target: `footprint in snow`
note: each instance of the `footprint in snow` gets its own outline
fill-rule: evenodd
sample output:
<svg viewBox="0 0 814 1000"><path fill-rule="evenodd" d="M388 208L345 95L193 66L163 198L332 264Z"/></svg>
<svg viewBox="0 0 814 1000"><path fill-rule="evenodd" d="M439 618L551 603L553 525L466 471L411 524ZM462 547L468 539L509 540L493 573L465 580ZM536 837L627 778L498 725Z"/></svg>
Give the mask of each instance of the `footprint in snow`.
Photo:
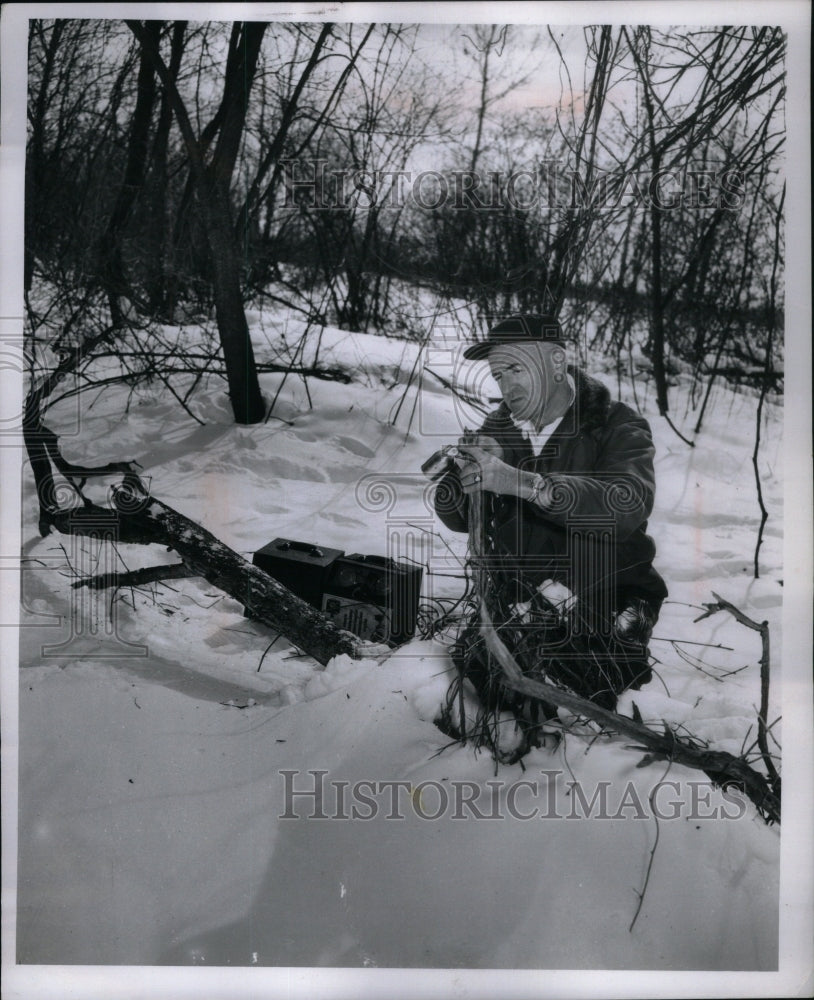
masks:
<svg viewBox="0 0 814 1000"><path fill-rule="evenodd" d="M342 514L331 512L323 512L321 516L343 526L356 527L365 527L366 522L356 518L346 516Z"/></svg>
<svg viewBox="0 0 814 1000"><path fill-rule="evenodd" d="M361 457L373 457L376 452L363 443L355 439L345 436L338 436L333 438L334 441L346 450Z"/></svg>

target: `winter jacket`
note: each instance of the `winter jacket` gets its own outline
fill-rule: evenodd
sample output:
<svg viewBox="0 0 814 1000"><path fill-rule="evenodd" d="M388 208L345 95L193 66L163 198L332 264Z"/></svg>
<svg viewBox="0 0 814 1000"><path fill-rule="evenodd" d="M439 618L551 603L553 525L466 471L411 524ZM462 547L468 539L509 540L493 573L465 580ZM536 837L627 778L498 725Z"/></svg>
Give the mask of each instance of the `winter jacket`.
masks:
<svg viewBox="0 0 814 1000"><path fill-rule="evenodd" d="M503 447L503 460L520 469L544 474L551 487L551 503L546 509L516 497L485 494L487 550L499 580L516 588L510 599L524 600L542 580L552 578L608 613L620 610L630 599L640 597L648 601L656 613L668 590L654 567L655 544L646 531L653 504L655 485L652 438L648 422L622 402L612 401L607 388L577 368L569 368L576 390L574 402L537 457L526 438L516 426L505 403L487 417L479 432L493 438ZM467 531L468 503L455 468L443 477L435 496L435 510L447 527L455 531Z"/></svg>

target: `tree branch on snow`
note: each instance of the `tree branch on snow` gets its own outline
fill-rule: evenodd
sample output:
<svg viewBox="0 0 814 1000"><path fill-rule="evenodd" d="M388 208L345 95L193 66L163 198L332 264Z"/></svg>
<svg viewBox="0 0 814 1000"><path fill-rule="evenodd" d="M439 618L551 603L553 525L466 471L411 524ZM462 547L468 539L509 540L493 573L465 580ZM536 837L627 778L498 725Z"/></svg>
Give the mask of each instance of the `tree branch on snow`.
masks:
<svg viewBox="0 0 814 1000"><path fill-rule="evenodd" d="M176 551L189 572L185 575L202 577L246 607L253 618L282 633L286 638L324 666L335 655L346 654L356 659L380 657L390 651L388 647L365 641L337 626L333 621L219 540L211 533L168 505L139 489L134 477L114 491L115 510L93 504L66 510L52 510L47 513L48 523L65 534L103 536L107 533L118 542L142 544L158 544Z"/></svg>
<svg viewBox="0 0 814 1000"><path fill-rule="evenodd" d="M24 440L36 481L39 504L39 531L46 536L52 527L65 534L94 536L131 544L159 544L178 553L190 576L200 576L245 606L253 617L279 632L324 666L333 657L344 653L354 658L379 657L389 652L388 646L365 641L345 630L216 538L213 534L158 499L151 497L137 474L135 462L116 462L96 467L67 463L60 454L58 436L43 425L40 414L41 402L59 380L50 377L28 391L23 424ZM85 498L72 479L122 472L122 483L111 491L114 507L104 507ZM54 480L54 466L72 486L67 495ZM103 585L101 581L86 584L95 588Z"/></svg>
<svg viewBox="0 0 814 1000"><path fill-rule="evenodd" d="M474 494L470 499L470 550L475 567L475 584L480 603L481 632L488 650L502 669L504 686L521 694L556 705L598 723L603 729L620 733L638 741L628 749L646 751L638 766L643 767L660 760L673 762L703 771L715 784L723 788L736 787L743 790L769 824L780 821L780 784L773 767L767 767L769 778L752 768L746 760L726 752L709 749L688 737L680 736L663 722L664 732L658 732L644 725L637 711L632 719L601 707L563 688L527 677L495 629L486 604L486 577L482 569L484 547L482 514L480 508L480 494ZM741 620L765 634L764 658L761 662L761 681L766 703L768 699L768 625L758 626L731 606L727 606ZM766 706L762 698L761 713L765 724Z"/></svg>
<svg viewBox="0 0 814 1000"><path fill-rule="evenodd" d="M645 766L659 760L670 761L703 771L717 785L723 788L736 786L745 793L768 822L780 822L780 797L765 776L754 769L743 759L726 752L709 749L685 737L679 736L665 724L662 734L637 721L607 710L565 689L526 677L492 625L487 612L482 608L481 628L488 648L503 669L505 686L524 695L546 701L590 719L609 731L615 731L638 741L628 749L647 751L638 766Z"/></svg>
<svg viewBox="0 0 814 1000"><path fill-rule="evenodd" d="M767 724L770 678L770 634L767 620L757 624L736 607L713 592L713 596L717 603L704 603L707 611L694 621L699 621L721 611L728 611L739 623L761 634L762 651L760 661L761 693L760 707L758 717L758 745L769 776L769 782L779 801L781 789L781 779L768 748L767 735L769 728Z"/></svg>
<svg viewBox="0 0 814 1000"><path fill-rule="evenodd" d="M156 565L135 570L116 573L112 573L80 578L71 584L72 588L76 589L84 587L95 590L128 587L138 587L150 583L173 579L179 579L190 578L196 575L184 562L165 565Z"/></svg>

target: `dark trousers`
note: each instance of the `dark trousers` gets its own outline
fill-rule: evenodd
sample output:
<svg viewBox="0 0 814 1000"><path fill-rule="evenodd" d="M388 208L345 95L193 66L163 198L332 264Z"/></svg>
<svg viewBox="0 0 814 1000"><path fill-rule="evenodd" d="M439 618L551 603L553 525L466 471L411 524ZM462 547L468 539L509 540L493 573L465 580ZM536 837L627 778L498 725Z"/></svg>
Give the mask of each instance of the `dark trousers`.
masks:
<svg viewBox="0 0 814 1000"><path fill-rule="evenodd" d="M510 619L496 626L497 633L528 678L564 687L606 709L615 710L618 695L628 689L638 689L652 679L647 644L659 610L643 600L635 599L636 618L625 629L615 628L612 622L602 623L580 610L561 618L554 609L533 615L528 622L514 622ZM485 708L491 711L508 710L525 716L552 718L557 714L555 706L520 695L504 687L502 670L489 654L480 631L479 620L474 617L458 638L452 650L452 657L462 678L469 679L477 691Z"/></svg>

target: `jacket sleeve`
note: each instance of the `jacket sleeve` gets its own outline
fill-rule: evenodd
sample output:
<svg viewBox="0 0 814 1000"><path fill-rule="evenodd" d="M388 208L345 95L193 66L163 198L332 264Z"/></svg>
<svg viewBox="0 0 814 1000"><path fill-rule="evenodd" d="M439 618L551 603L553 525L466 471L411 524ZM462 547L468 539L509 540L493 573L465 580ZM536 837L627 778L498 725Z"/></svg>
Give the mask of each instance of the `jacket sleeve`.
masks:
<svg viewBox="0 0 814 1000"><path fill-rule="evenodd" d="M541 495L542 505L531 505L537 515L563 527L570 516L614 517L617 540L622 541L646 522L652 511L655 490L654 449L649 423L625 406L621 406L613 412L601 433L595 467L590 473L552 473L545 476L546 488Z"/></svg>
<svg viewBox="0 0 814 1000"><path fill-rule="evenodd" d="M458 532L468 532L468 500L462 489L457 468L449 471L440 479L434 495L434 505L436 513L448 529Z"/></svg>

